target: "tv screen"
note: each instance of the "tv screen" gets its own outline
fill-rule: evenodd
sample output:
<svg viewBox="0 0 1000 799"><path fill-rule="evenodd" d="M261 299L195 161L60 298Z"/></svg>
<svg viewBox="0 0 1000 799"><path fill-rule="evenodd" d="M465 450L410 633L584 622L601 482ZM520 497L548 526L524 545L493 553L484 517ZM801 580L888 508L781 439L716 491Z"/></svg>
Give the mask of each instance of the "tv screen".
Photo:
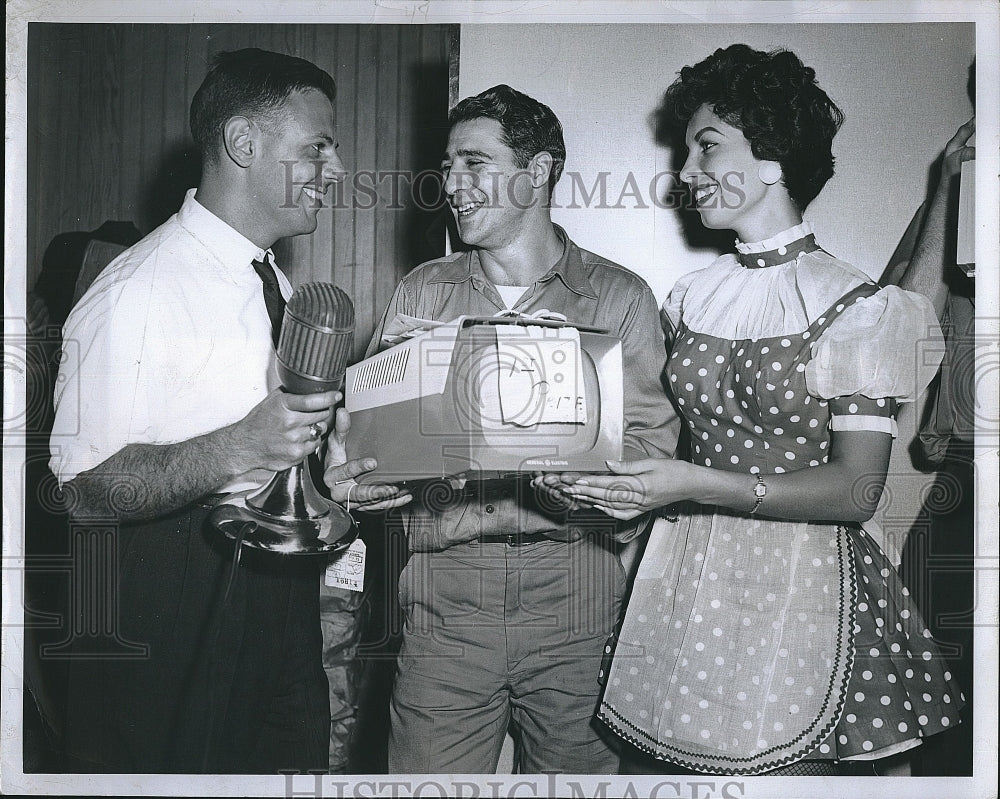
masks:
<svg viewBox="0 0 1000 799"><path fill-rule="evenodd" d="M561 323L536 324L489 318L462 317L382 351L348 369L345 404L353 419L347 443L348 457L375 456L379 462L378 469L360 478L363 482L402 482L456 476L472 479L490 479L513 474L551 470L605 471L605 460L621 458L623 419L621 340L602 332Z"/></svg>

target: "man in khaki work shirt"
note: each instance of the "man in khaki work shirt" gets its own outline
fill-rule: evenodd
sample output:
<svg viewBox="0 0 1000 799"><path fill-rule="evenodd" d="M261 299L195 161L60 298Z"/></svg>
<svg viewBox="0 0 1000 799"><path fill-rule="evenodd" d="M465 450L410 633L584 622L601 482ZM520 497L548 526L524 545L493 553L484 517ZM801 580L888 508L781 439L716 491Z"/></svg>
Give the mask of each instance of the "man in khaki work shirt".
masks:
<svg viewBox="0 0 1000 799"><path fill-rule="evenodd" d="M513 722L516 745L515 770L522 772L615 773L618 759L593 726L603 649L617 619L627 581L616 548L644 530L644 519L623 527L601 514L575 512L547 496L537 495L526 479L505 481L496 489L468 483L468 492L446 507L431 509L415 501L403 511L411 556L399 580L406 625L392 700L388 769L394 773L486 773L495 771L507 728ZM504 85L462 101L450 114L451 129L443 166L446 192L463 242L473 249L423 264L401 281L370 343L369 356L383 347L382 331L399 313L446 322L462 314L491 316L508 308L529 315L543 309L563 314L571 324L602 328L623 339L626 457L669 456L674 452L679 424L659 381L666 357L656 304L646 283L628 270L577 247L550 219L550 197L566 157L561 125L549 107Z"/></svg>

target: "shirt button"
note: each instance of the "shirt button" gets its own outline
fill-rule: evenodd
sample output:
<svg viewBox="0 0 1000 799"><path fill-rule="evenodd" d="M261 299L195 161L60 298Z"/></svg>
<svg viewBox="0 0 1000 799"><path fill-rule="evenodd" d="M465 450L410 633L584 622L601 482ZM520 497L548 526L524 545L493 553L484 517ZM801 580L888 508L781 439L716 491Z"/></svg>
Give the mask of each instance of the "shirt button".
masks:
<svg viewBox="0 0 1000 799"><path fill-rule="evenodd" d="M487 504L485 507L485 511L490 514L494 513L495 507L493 504Z"/></svg>

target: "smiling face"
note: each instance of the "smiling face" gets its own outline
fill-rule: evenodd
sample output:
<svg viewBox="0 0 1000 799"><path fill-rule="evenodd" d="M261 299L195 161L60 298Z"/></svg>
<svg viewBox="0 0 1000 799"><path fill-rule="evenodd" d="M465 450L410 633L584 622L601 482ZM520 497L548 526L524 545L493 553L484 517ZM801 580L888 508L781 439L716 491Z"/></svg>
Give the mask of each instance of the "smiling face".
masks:
<svg viewBox="0 0 1000 799"><path fill-rule="evenodd" d="M442 163L445 191L457 223L462 241L469 245L488 250L498 250L511 242L523 227L523 219L527 214L536 212L545 202L533 185L527 169L518 165L514 151L503 142L503 131L499 121L483 117L456 123L450 131L446 153Z"/></svg>
<svg viewBox="0 0 1000 799"><path fill-rule="evenodd" d="M761 178L761 164L778 165L757 159L752 153L750 144L741 130L725 122L707 105L702 105L688 123L685 141L688 148L688 154L681 172L681 179L689 186L694 203L705 226L709 228L734 230L744 242L761 240L802 221L789 218L790 201L781 181L766 184Z"/></svg>
<svg viewBox="0 0 1000 799"><path fill-rule="evenodd" d="M281 109L274 112L273 120L261 124L253 184L253 207L262 241L275 241L280 238L313 232L316 228L319 209L323 206L323 197L331 185L344 177L344 166L337 154L334 108L322 91L310 90L291 92Z"/></svg>

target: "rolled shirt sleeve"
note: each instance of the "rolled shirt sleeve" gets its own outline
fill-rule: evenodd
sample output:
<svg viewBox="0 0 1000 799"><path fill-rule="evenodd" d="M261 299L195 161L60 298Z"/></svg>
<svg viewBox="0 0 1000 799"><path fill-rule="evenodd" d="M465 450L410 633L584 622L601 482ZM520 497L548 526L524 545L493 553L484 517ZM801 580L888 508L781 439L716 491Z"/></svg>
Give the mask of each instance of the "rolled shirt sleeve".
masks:
<svg viewBox="0 0 1000 799"><path fill-rule="evenodd" d="M64 330L62 359L55 391L55 416L50 443L50 467L62 484L99 465L130 444L172 444L214 431L240 420L278 384L267 311L252 260L266 258L266 253L199 204L191 189L178 213L120 256L99 275L69 315ZM263 470L253 470L217 488L218 492L242 490L262 484L271 475ZM288 298L292 289L285 276L277 272L282 294Z"/></svg>

